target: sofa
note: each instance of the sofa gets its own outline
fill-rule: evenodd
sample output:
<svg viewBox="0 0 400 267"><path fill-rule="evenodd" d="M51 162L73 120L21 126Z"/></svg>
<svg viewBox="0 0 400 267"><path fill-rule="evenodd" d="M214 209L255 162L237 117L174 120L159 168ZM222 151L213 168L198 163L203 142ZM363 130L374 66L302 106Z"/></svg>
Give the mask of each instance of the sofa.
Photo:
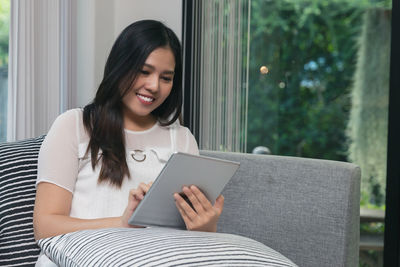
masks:
<svg viewBox="0 0 400 267"><path fill-rule="evenodd" d="M269 265L270 266L358 266L360 175L360 168L354 164L333 161L281 156L209 151L200 151L203 155L240 162L240 168L224 189L225 205L218 226L218 233L207 237L220 236L235 244L250 242L248 249L260 252L258 244L267 246L278 255L282 255L295 264ZM37 169L37 156L44 136L20 141L0 144L0 266L34 266L41 249L46 249L53 244L62 241L64 245L72 240L70 235L62 236L36 243L33 236L32 218L35 193L35 184ZM97 234L89 231L86 239ZM109 232L104 238L109 240ZM246 266L251 266L248 260ZM264 266L260 260L260 266Z"/></svg>

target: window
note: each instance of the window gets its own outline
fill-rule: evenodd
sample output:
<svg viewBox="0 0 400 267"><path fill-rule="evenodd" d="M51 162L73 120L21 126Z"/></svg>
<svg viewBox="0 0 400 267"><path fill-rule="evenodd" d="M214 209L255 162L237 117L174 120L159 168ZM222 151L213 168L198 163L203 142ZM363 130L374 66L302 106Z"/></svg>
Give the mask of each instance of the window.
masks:
<svg viewBox="0 0 400 267"><path fill-rule="evenodd" d="M186 28L186 31L193 31L195 38L192 44L185 43L185 57L189 58L194 62L199 62L184 68L185 75L191 77L185 79L185 87L191 89L189 100L184 105L184 121L190 121L190 128L197 138L200 148L208 150L241 151L246 150L247 100L248 78L248 44L250 0L244 0L232 1L228 0L218 1L193 1L194 10L198 11L193 15L194 23L193 27ZM192 11L192 1L184 1L185 5L191 6L188 10ZM193 48L193 51L189 51L188 47ZM185 21L183 27L187 27Z"/></svg>
<svg viewBox="0 0 400 267"><path fill-rule="evenodd" d="M332 1L314 0L251 0L249 9L250 32L242 41L249 40L249 53L242 63L248 70L248 84L246 98L246 131L243 135L245 148L239 151L271 153L277 155L294 156L354 162L362 168L361 202L361 219L360 266L381 266L383 259L383 242L385 210L388 136L389 93L392 19L392 0L336 0ZM191 118L185 122L193 129L205 127ZM201 133L197 135L201 148L207 147L207 143L202 144ZM227 4L225 14L230 12ZM199 33L195 32L195 36L203 36ZM195 43L191 48L196 50Z"/></svg>
<svg viewBox="0 0 400 267"><path fill-rule="evenodd" d="M10 4L9 0L0 0L0 142L6 141L7 133L7 108L8 74L8 52L9 32Z"/></svg>
<svg viewBox="0 0 400 267"><path fill-rule="evenodd" d="M354 162L362 168L361 195L361 221L360 266L381 266L383 258L383 242L386 177L386 168L389 90L391 23L391 1L365 1L351 0L329 1L276 1L252 0L251 12L248 114L247 151L251 152L257 147L267 147L273 154ZM375 217L375 221L363 222L364 217Z"/></svg>

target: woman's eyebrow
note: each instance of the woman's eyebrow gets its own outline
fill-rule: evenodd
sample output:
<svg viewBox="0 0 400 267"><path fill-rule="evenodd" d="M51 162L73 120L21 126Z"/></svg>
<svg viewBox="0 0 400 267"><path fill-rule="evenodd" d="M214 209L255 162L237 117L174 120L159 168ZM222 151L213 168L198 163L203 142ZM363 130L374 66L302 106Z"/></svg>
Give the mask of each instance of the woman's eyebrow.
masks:
<svg viewBox="0 0 400 267"><path fill-rule="evenodd" d="M162 72L163 74L167 74L174 75L175 72L172 70L167 70ZM149 64L146 64L145 62L144 66L149 68L153 70L155 69L155 67Z"/></svg>

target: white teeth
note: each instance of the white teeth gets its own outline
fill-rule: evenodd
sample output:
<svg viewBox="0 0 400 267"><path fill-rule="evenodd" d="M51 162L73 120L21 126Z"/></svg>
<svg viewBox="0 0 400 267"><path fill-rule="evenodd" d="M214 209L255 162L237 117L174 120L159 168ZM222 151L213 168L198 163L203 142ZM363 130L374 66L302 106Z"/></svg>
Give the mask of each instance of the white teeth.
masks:
<svg viewBox="0 0 400 267"><path fill-rule="evenodd" d="M154 98L144 96L142 95L138 94L136 95L144 101L149 102L153 102L154 100Z"/></svg>

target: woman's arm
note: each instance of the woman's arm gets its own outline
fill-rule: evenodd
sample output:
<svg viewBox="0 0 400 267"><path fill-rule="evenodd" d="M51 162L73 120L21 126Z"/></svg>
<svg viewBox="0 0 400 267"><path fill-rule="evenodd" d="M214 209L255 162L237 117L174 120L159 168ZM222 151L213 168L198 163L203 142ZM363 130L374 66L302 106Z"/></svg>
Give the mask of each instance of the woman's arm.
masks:
<svg viewBox="0 0 400 267"><path fill-rule="evenodd" d="M45 182L38 183L35 203L33 220L35 239L38 240L44 238L80 230L116 227L135 227L128 224L128 220L139 203L143 198L144 194L148 191L152 183L147 184L141 183L137 189L132 189L129 194L129 201L124 213L119 217L115 217L96 219L78 219L69 216L72 202L72 193L54 184Z"/></svg>
<svg viewBox="0 0 400 267"><path fill-rule="evenodd" d="M37 240L48 237L86 229L91 229L113 227L120 227L122 226L120 217L97 219L79 219L70 217L69 215L71 207L72 197L72 193L56 185L45 182L38 183L34 211L33 220L35 239Z"/></svg>

